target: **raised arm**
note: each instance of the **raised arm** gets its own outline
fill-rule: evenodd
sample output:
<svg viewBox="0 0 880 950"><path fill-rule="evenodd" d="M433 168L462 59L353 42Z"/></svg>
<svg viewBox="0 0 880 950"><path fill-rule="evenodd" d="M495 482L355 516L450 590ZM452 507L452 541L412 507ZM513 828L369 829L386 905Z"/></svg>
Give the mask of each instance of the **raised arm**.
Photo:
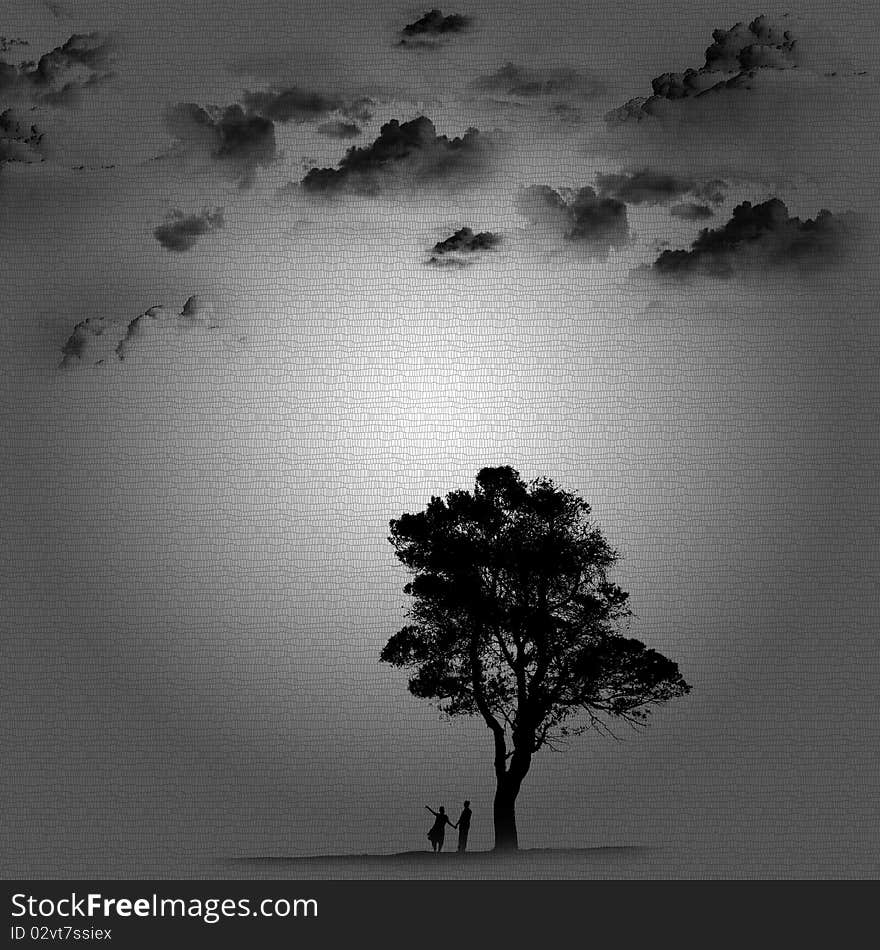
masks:
<svg viewBox="0 0 880 950"><path fill-rule="evenodd" d="M433 810L430 806L425 805L425 808L431 812L435 817L439 817L439 814Z"/></svg>

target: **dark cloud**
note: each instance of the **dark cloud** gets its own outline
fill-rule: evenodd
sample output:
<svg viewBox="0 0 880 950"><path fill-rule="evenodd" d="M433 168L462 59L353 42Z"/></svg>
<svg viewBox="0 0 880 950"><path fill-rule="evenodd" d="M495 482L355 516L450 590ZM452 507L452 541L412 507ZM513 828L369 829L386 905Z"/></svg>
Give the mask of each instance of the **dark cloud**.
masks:
<svg viewBox="0 0 880 950"><path fill-rule="evenodd" d="M4 164L10 162L36 162L44 160L42 149L43 135L36 126L22 119L10 108L0 113L0 168Z"/></svg>
<svg viewBox="0 0 880 950"><path fill-rule="evenodd" d="M492 232L483 232L475 233L470 227L463 227L448 238L434 245L432 252L437 255L441 255L456 252L468 253L489 250L497 246L500 241L500 236Z"/></svg>
<svg viewBox="0 0 880 950"><path fill-rule="evenodd" d="M716 204L720 204L725 201L727 194L727 183L720 179L713 179L696 186L691 190L693 195L700 200Z"/></svg>
<svg viewBox="0 0 880 950"><path fill-rule="evenodd" d="M444 240L437 242L431 250L431 256L428 263L439 265L461 265L467 263L466 257L478 253L492 250L499 245L501 239L500 235L489 231L476 233L469 227L463 227Z"/></svg>
<svg viewBox="0 0 880 950"><path fill-rule="evenodd" d="M518 204L520 212L530 219L534 223L540 223L549 217L555 220L563 218L567 215L567 202L560 192L546 185L534 185L525 189L519 197Z"/></svg>
<svg viewBox="0 0 880 950"><path fill-rule="evenodd" d="M0 52L5 52L16 47L30 46L29 42L23 39L12 37L0 36Z"/></svg>
<svg viewBox="0 0 880 950"><path fill-rule="evenodd" d="M561 68L541 70L530 69L507 62L496 73L476 79L475 86L480 89L511 96L527 98L533 97L576 96L580 98L592 98L600 94L605 88L604 83L597 78L570 68Z"/></svg>
<svg viewBox="0 0 880 950"><path fill-rule="evenodd" d="M628 236L628 228L626 207L624 203L616 199L599 197L592 188L586 187L579 190L569 204L567 209L572 224L566 235L567 239L609 246L619 246L627 242Z"/></svg>
<svg viewBox="0 0 880 950"><path fill-rule="evenodd" d="M676 205L670 208L670 214L675 217L681 218L687 220L703 220L713 216L714 212L708 205L691 202L684 202Z"/></svg>
<svg viewBox="0 0 880 950"><path fill-rule="evenodd" d="M164 223L154 229L153 234L157 241L169 251L182 252L191 250L203 235L219 230L224 224L222 207L213 209L204 209L199 213L187 215L178 210L171 211Z"/></svg>
<svg viewBox="0 0 880 950"><path fill-rule="evenodd" d="M361 97L347 102L341 111L346 118L363 122L370 120L373 115L373 110L376 104L375 100L369 97Z"/></svg>
<svg viewBox="0 0 880 950"><path fill-rule="evenodd" d="M469 18L459 14L444 15L440 9L433 8L417 20L403 28L401 32L406 36L441 35L449 33L458 33L464 31L470 23Z"/></svg>
<svg viewBox="0 0 880 950"><path fill-rule="evenodd" d="M292 121L302 123L320 119L342 108L344 104L340 99L315 92L294 87L256 92L246 91L241 99L247 112L277 122L284 123Z"/></svg>
<svg viewBox="0 0 880 950"><path fill-rule="evenodd" d="M706 49L704 69L735 71L754 68L785 68L796 65L795 53L796 41L789 31L784 31L774 27L767 17L762 15L746 25L742 22L735 24L730 30L713 30L713 43Z"/></svg>
<svg viewBox="0 0 880 950"><path fill-rule="evenodd" d="M349 191L360 193L375 193L394 183L422 185L451 178L472 171L480 165L483 157L482 139L477 129L468 129L463 136L452 138L437 134L434 124L423 115L413 120L401 123L395 119L383 125L376 140L366 147L351 147L336 168L311 168L300 184L305 191L316 194L327 194Z"/></svg>
<svg viewBox="0 0 880 950"><path fill-rule="evenodd" d="M209 327L209 321L214 311L213 305L199 294L189 297L179 314L163 306L152 308L132 320L128 325L124 335L115 348L115 352L120 361L124 360L143 347L160 345L167 341L173 341L188 331L200 327Z"/></svg>
<svg viewBox="0 0 880 950"><path fill-rule="evenodd" d="M61 348L62 353L61 368L68 368L76 364L87 363L101 365L106 357L106 351L112 344L110 336L118 327L114 322L105 318L88 318L75 326L70 336Z"/></svg>
<svg viewBox="0 0 880 950"><path fill-rule="evenodd" d="M365 96L349 100L292 86L256 92L245 91L242 104L233 104L224 108L213 106L202 107L194 103L179 103L166 113L166 122L170 132L179 142L177 153L210 162L223 174L246 188L252 184L257 168L271 165L278 156L275 124L316 122L337 113L344 118L325 122L317 128L323 134L338 138L350 138L360 134L360 129L353 120L365 121L372 117L373 100Z"/></svg>
<svg viewBox="0 0 880 950"><path fill-rule="evenodd" d="M358 137L361 133L361 128L355 123L337 120L326 122L318 126L317 130L320 134L335 138L344 139Z"/></svg>
<svg viewBox="0 0 880 950"><path fill-rule="evenodd" d="M55 0L41 0L43 6L45 6L52 14L57 19L66 19L71 16L71 12L66 5L60 3Z"/></svg>
<svg viewBox="0 0 880 950"><path fill-rule="evenodd" d="M740 22L728 30L714 30L713 43L707 48L704 65L697 69L690 68L682 72L669 72L652 79L652 96L631 99L622 106L606 114L606 119L611 125L656 115L665 107L664 102L696 98L707 94L749 88L757 70L790 68L797 65L796 41L789 32L776 29L765 16L760 16L747 25Z"/></svg>
<svg viewBox="0 0 880 950"><path fill-rule="evenodd" d="M194 103L177 103L166 115L167 128L178 140L180 153L210 162L226 176L245 188L252 183L257 169L272 164L277 156L274 121L266 117L247 113L240 105L234 104L222 109L215 107L204 108Z"/></svg>
<svg viewBox="0 0 880 950"><path fill-rule="evenodd" d="M592 187L585 187L578 190L561 192L546 186L532 186L524 191L519 200L519 210L534 223L548 227L569 241L576 242L599 254L607 254L610 248L623 246L629 240L629 233L626 203L616 198L599 196Z"/></svg>
<svg viewBox="0 0 880 950"><path fill-rule="evenodd" d="M280 123L294 122L303 123L324 119L334 112L341 113L345 118L366 121L372 117L373 100L365 96L351 101L338 96L301 89L294 86L256 92L245 91L242 100L246 112L251 115L256 115Z"/></svg>
<svg viewBox="0 0 880 950"><path fill-rule="evenodd" d="M720 203L724 200L725 183L717 179L700 185L692 179L680 177L646 168L635 171L597 175L596 179L598 192L601 197L611 197L619 199L629 204L661 204L689 193L704 200Z"/></svg>
<svg viewBox="0 0 880 950"><path fill-rule="evenodd" d="M807 264L814 266L835 256L845 227L845 221L826 210L819 211L815 219L804 220L789 215L786 205L777 197L756 205L745 202L736 207L730 220L719 229L704 228L688 250L667 250L662 252L653 264L653 270L664 275L703 274L713 276L729 276L742 269L762 269Z"/></svg>
<svg viewBox="0 0 880 950"><path fill-rule="evenodd" d="M412 23L405 26L401 31L400 45L415 47L428 47L449 36L464 32L470 25L470 18L459 14L444 15L441 10L434 8Z"/></svg>
<svg viewBox="0 0 880 950"><path fill-rule="evenodd" d="M130 321L103 317L89 318L77 324L62 348L61 368L69 369L80 365L100 365L108 361L122 361L140 348L178 341L189 332L200 329L215 330L218 325L214 322L215 308L213 302L203 295L193 295L186 302L182 310L177 312L164 306L154 306Z"/></svg>
<svg viewBox="0 0 880 950"><path fill-rule="evenodd" d="M6 98L56 106L75 104L83 90L101 83L113 76L112 65L114 46L109 37L101 33L73 34L64 44L43 55L36 61L27 61L16 65L0 60L0 94Z"/></svg>

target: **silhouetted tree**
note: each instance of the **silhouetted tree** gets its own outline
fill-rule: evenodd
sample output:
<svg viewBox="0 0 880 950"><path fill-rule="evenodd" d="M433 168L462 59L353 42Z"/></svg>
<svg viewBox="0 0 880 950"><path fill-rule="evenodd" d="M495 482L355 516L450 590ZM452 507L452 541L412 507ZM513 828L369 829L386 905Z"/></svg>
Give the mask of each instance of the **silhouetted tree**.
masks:
<svg viewBox="0 0 880 950"><path fill-rule="evenodd" d="M400 560L414 575L404 590L414 599L407 618L412 622L392 637L381 652L381 661L413 670L408 687L416 697L432 700L445 714L482 716L493 737L497 787L494 802L495 850L518 848L515 802L536 751L591 728L607 732L609 717L642 725L653 706L690 691L675 662L620 632L621 622L631 614L627 593L607 579L607 571L619 556L589 519L590 505L545 477L526 484L512 467L482 468L473 493L462 490L432 498L425 511L390 521L390 539Z"/></svg>

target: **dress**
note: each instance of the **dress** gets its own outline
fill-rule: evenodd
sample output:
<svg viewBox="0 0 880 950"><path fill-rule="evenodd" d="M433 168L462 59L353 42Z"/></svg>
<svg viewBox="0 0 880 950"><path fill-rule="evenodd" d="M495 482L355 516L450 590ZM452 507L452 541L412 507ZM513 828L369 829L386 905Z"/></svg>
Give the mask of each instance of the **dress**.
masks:
<svg viewBox="0 0 880 950"><path fill-rule="evenodd" d="M450 823L447 815L441 814L436 816L436 819L427 836L434 845L440 845L444 842L445 836L445 826Z"/></svg>

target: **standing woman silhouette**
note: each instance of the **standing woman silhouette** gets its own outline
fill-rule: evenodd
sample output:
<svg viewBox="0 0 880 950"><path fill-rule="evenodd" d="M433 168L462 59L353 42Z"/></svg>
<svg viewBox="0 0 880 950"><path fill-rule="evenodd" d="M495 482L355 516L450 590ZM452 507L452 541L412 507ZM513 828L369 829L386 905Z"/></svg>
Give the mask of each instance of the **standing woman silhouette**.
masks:
<svg viewBox="0 0 880 950"><path fill-rule="evenodd" d="M435 821L427 835L432 844L432 848L435 853L439 853L442 849L445 837L445 828L447 824L451 827L455 827L446 815L444 806L439 806L439 812L436 812L426 805L426 809L430 811L435 817Z"/></svg>

